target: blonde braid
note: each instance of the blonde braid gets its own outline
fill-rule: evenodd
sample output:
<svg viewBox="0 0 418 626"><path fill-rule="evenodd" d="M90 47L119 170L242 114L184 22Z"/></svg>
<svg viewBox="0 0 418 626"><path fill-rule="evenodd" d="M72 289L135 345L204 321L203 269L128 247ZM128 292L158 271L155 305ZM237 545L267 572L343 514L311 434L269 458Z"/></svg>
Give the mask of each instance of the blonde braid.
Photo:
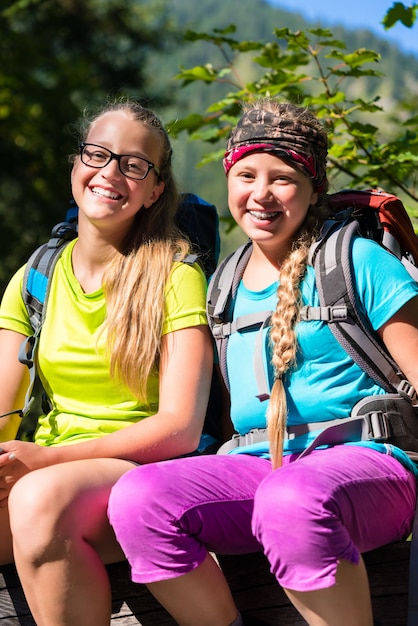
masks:
<svg viewBox="0 0 418 626"><path fill-rule="evenodd" d="M280 272L280 282L277 292L277 302L276 309L272 316L270 338L272 349L272 362L275 373L275 381L272 388L267 415L269 436L273 467L280 467L282 462L283 445L287 418L287 405L283 379L284 375L295 365L297 353L297 340L295 330L295 326L299 320L299 314L302 302L300 285L305 275L310 247L317 238L320 226L328 213L325 193L316 205L310 207L304 222L295 241L294 241L290 252L282 264Z"/></svg>
<svg viewBox="0 0 418 626"><path fill-rule="evenodd" d="M275 381L272 388L268 411L268 428L273 464L275 468L281 465L283 445L287 414L287 407L285 391L282 380L285 373L294 363L296 359L297 346L296 335L294 328L298 320L301 301L301 295L299 285L305 273L310 242L305 241L301 246L293 249L281 267L280 276L280 284L277 291L277 304L276 309L272 316L272 326L270 334L270 338L272 345L272 362L275 373Z"/></svg>

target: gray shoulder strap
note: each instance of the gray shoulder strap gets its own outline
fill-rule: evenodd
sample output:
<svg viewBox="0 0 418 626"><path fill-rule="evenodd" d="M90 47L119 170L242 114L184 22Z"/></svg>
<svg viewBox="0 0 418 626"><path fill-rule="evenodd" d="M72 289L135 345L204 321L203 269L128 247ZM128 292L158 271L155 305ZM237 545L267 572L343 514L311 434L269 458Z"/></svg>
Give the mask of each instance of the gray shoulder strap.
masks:
<svg viewBox="0 0 418 626"><path fill-rule="evenodd" d="M226 364L226 352L227 344L231 328L232 314L231 310L236 291L251 253L251 243L249 242L240 247L233 253L225 258L217 268L209 282L207 296L207 312L208 322L214 338L218 354L220 370L226 386L229 392L229 382Z"/></svg>
<svg viewBox="0 0 418 626"><path fill-rule="evenodd" d="M352 244L358 228L357 221L353 220L330 234L322 244L315 246L314 259L315 277L321 306L314 308L302 308L301 319L319 319L329 322L329 327L338 341L355 362L378 384L388 392L397 391L404 378L396 364L390 357L365 318L365 315L360 312L357 300L352 265Z"/></svg>
<svg viewBox="0 0 418 626"><path fill-rule="evenodd" d="M233 321L233 306L237 290L252 251L251 243L247 243L239 248L222 262L213 276L209 284L207 302L207 310L209 322L217 348L220 369L227 388L229 391L229 379L227 369L226 359L229 336L235 332L240 332L246 329L258 329L255 345L253 364L258 391L257 397L262 401L269 398L269 385L263 362L263 329L270 325L272 311L263 311L241 316Z"/></svg>

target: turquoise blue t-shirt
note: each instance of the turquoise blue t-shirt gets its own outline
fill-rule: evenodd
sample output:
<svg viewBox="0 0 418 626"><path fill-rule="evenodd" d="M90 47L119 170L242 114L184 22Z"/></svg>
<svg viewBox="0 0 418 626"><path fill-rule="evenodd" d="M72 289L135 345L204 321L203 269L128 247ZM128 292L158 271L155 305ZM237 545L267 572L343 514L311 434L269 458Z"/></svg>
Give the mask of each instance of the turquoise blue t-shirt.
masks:
<svg viewBox="0 0 418 626"><path fill-rule="evenodd" d="M318 422L348 417L354 404L366 396L385 393L351 358L335 339L327 324L323 322L298 322L296 329L298 348L296 364L284 378L287 400L289 425ZM358 237L353 243L353 257L354 275L359 301L375 330L379 329L407 302L418 294L418 286L398 260L375 242ZM254 371L254 356L257 331L249 330L232 334L228 343L227 364L231 393L231 418L237 432L244 434L255 428L265 428L268 401L261 402L257 397L258 391ZM234 319L242 315L257 311L274 310L276 306L277 282L258 292L248 291L241 280L237 295L234 310ZM301 287L303 305L319 306L319 298L315 283L315 273L309 265ZM269 329L264 329L263 357L265 372L271 388L274 379L270 356ZM286 442L284 453L302 451L318 433L318 431ZM244 452L268 457L268 441L234 449L235 454ZM389 448L381 444L371 444L384 452ZM409 467L409 458L400 450L400 457L406 457Z"/></svg>

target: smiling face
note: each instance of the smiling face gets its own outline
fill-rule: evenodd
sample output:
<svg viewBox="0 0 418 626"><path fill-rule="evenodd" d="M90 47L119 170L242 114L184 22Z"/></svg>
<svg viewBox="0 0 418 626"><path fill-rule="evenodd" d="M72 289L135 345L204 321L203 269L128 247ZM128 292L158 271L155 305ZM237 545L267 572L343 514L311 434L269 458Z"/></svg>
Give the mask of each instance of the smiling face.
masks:
<svg viewBox="0 0 418 626"><path fill-rule="evenodd" d="M313 191L312 181L299 169L271 153L265 152L255 152L247 155L233 165L228 174L228 200L230 212L237 223L254 244L279 256L283 256L289 249L295 234L303 223L310 205L316 204L319 195Z"/></svg>
<svg viewBox="0 0 418 626"><path fill-rule="evenodd" d="M164 189L164 183L158 179L156 172L152 168L144 180L134 180L125 176L120 170L116 159L112 159L104 168L96 169L83 164L79 156L75 160L72 172L72 189L74 198L79 208L81 224L85 219L103 228L123 234L129 227L138 211L143 207L150 207L158 198ZM141 157L159 166L162 147L161 139L157 132L143 123L133 119L127 111L117 110L104 113L92 125L84 142L102 146L117 154L127 154Z"/></svg>

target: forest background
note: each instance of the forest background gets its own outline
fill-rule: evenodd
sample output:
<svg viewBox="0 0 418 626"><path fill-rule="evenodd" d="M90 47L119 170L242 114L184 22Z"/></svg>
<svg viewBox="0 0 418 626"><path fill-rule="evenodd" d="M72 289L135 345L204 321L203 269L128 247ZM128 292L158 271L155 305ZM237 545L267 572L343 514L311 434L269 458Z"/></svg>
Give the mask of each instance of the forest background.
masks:
<svg viewBox="0 0 418 626"><path fill-rule="evenodd" d="M229 130L239 116L239 104L263 94L272 94L312 106L327 126L333 146L330 155L330 173L333 190L349 186L365 187L378 184L402 197L411 217L418 224L418 58L403 52L395 45L365 29L329 31L260 0L59 0L6 0L0 11L0 296L11 274L24 262L35 247L48 238L52 226L63 219L70 199L68 156L78 150L74 123L87 110L93 110L109 97L129 94L157 112L170 130L175 155L174 166L181 190L195 192L217 206L222 220L222 256L238 244L241 236L229 221L221 158ZM407 28L413 28L418 4L388 3L381 10L387 26L400 21Z"/></svg>

